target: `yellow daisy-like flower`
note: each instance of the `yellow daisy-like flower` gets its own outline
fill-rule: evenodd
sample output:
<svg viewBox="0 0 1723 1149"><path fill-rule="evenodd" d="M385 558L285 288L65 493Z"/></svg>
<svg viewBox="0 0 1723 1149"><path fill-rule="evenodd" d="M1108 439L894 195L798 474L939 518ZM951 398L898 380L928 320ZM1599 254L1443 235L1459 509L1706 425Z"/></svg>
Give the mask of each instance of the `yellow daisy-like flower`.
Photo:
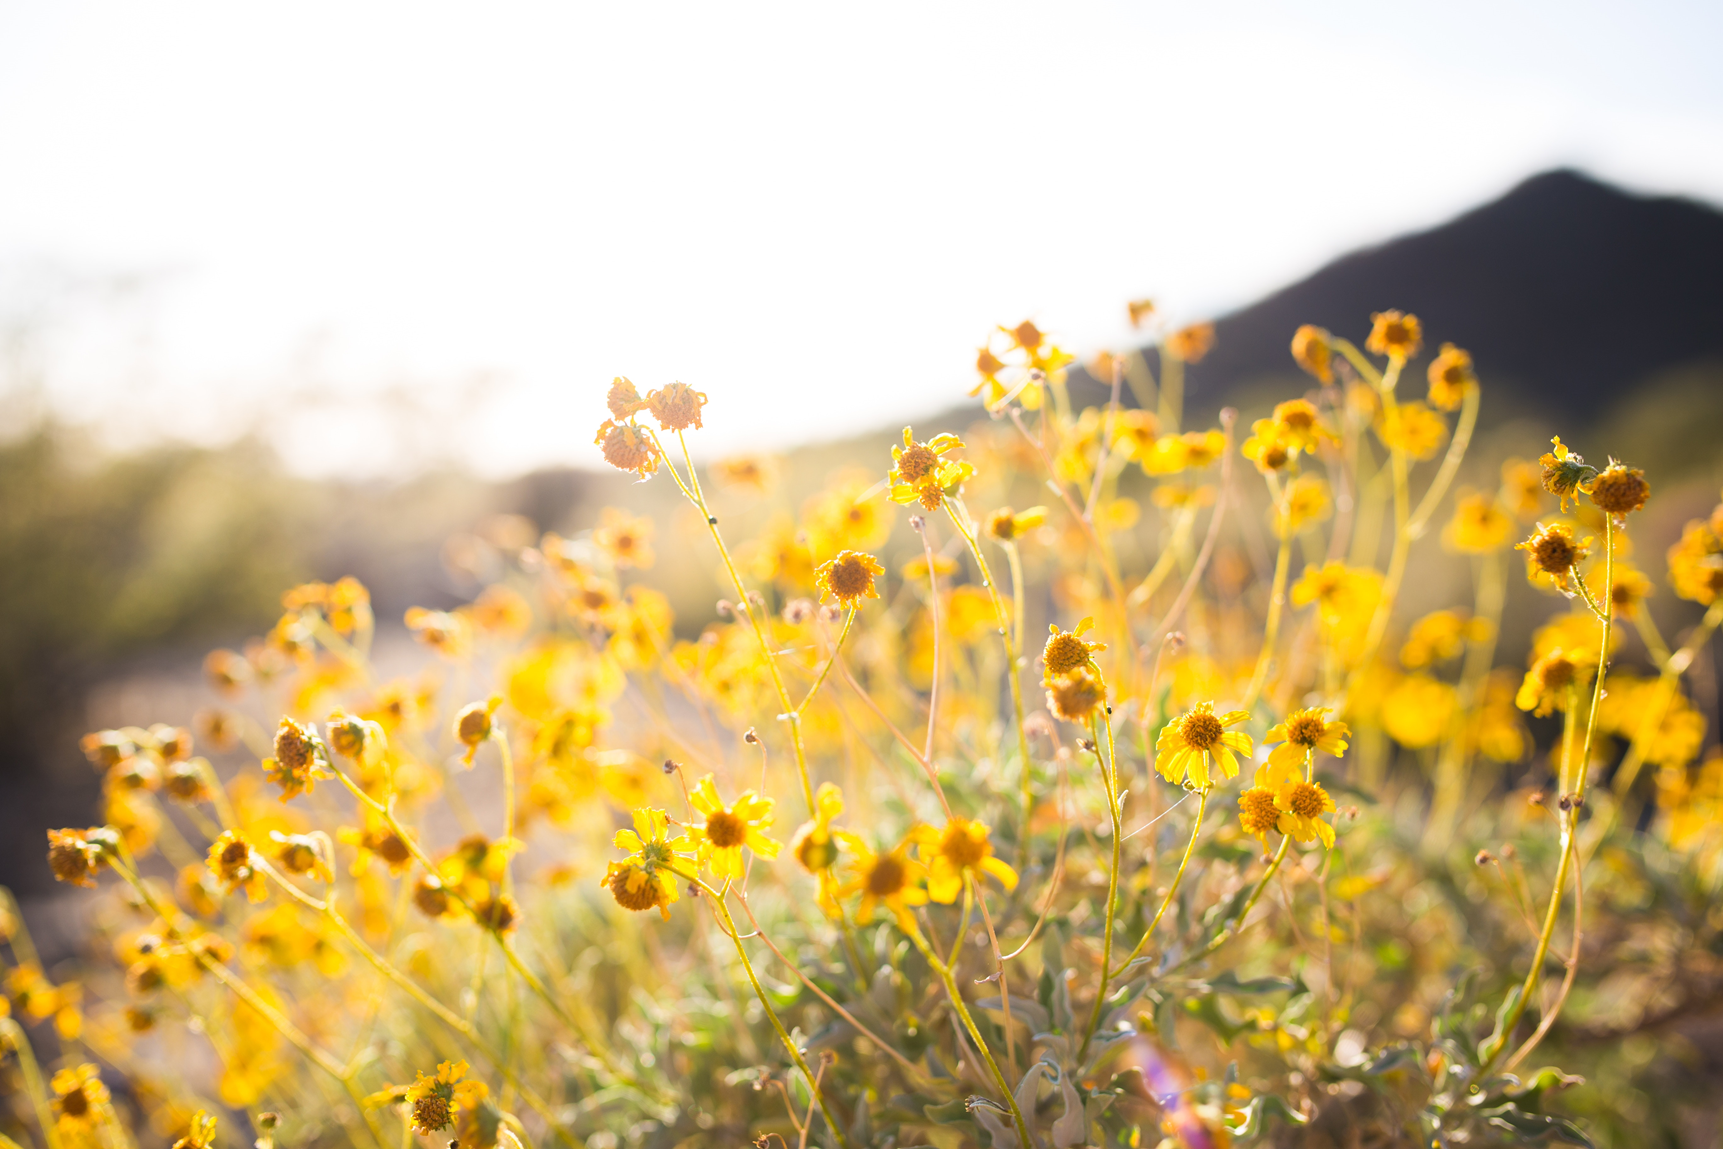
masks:
<svg viewBox="0 0 1723 1149"><path fill-rule="evenodd" d="M1416 316L1395 310L1372 314L1372 329L1366 341L1366 347L1371 353L1397 359L1403 362L1415 356L1422 343L1421 325Z"/></svg>
<svg viewBox="0 0 1723 1149"><path fill-rule="evenodd" d="M1322 819L1322 814L1337 810L1331 797L1319 783L1305 780L1296 768L1269 763L1258 769L1256 786L1274 791L1274 806L1280 811L1276 826L1280 832L1302 843L1320 839L1325 847L1332 848L1335 837L1333 824Z"/></svg>
<svg viewBox="0 0 1723 1149"><path fill-rule="evenodd" d="M1073 631L1061 631L1056 624L1049 624L1050 635L1043 650L1044 683L1051 686L1055 680L1092 665L1092 654L1106 649L1105 644L1087 642L1081 636L1095 625L1092 617L1084 617Z"/></svg>
<svg viewBox="0 0 1723 1149"><path fill-rule="evenodd" d="M638 808L633 811L634 829L619 830L613 840L616 848L630 852L621 862L610 862L602 882L621 906L634 912L657 908L668 919L668 906L679 898L678 877L672 869L678 862L695 861L699 847L686 835L670 836L668 816L663 810Z"/></svg>
<svg viewBox="0 0 1723 1149"><path fill-rule="evenodd" d="M274 736L273 757L264 759L262 765L263 772L282 789L281 800L285 802L301 793L312 793L316 780L333 778L327 749L313 724L301 724L290 718L283 717Z"/></svg>
<svg viewBox="0 0 1723 1149"><path fill-rule="evenodd" d="M466 1061L440 1062L434 1078L419 1074L415 1083L406 1090L405 1101L410 1107L410 1114L415 1130L422 1134L428 1134L450 1127L461 1111L474 1109L489 1091L484 1083L464 1079L469 1067Z"/></svg>
<svg viewBox="0 0 1723 1149"><path fill-rule="evenodd" d="M965 876L988 873L998 878L1007 891L1014 889L1019 877L1013 868L993 854L990 839L990 828L981 822L955 816L950 818L943 829L926 826L918 826L909 836L919 845L928 873L927 894L933 901L945 904L954 902L962 890Z"/></svg>
<svg viewBox="0 0 1723 1149"><path fill-rule="evenodd" d="M1450 343L1443 343L1439 353L1429 366L1427 374L1429 383L1428 400L1435 407L1451 411L1460 407L1467 392L1478 385L1470 354Z"/></svg>
<svg viewBox="0 0 1723 1149"><path fill-rule="evenodd" d="M73 1068L60 1069L52 1078L51 1085L56 1096L55 1105L59 1112L57 1124L61 1135L77 1135L91 1130L98 1120L100 1107L109 1101L110 1093L101 1079L98 1067L88 1062Z"/></svg>
<svg viewBox="0 0 1723 1149"><path fill-rule="evenodd" d="M717 791L713 775L708 774L695 785L690 795L690 803L706 820L703 826L698 828L700 857L717 879L740 880L743 875L742 851L745 846L767 860L776 858L782 844L763 833L772 823L774 802L750 790L744 791L730 807L724 804Z"/></svg>
<svg viewBox="0 0 1723 1149"><path fill-rule="evenodd" d="M886 572L874 556L859 551L845 550L816 569L815 587L824 596L828 594L847 608L854 608L863 597L878 599L880 596L875 584L876 578Z"/></svg>
<svg viewBox="0 0 1723 1149"><path fill-rule="evenodd" d="M1329 708L1320 707L1296 710L1287 715L1286 719L1269 730L1263 744L1282 743L1269 756L1269 764L1303 767L1312 752L1319 750L1338 758L1344 754L1348 746L1349 729L1345 722L1326 720Z"/></svg>
<svg viewBox="0 0 1723 1149"><path fill-rule="evenodd" d="M1595 656L1590 651L1573 652L1556 649L1536 659L1526 674L1514 701L1519 709L1533 712L1540 717L1546 716L1556 709L1566 710L1569 702L1568 691L1588 679Z"/></svg>
<svg viewBox="0 0 1723 1149"><path fill-rule="evenodd" d="M1197 789L1207 789L1211 784L1211 762L1217 765L1222 776L1229 780L1237 775L1239 767L1234 751L1249 756L1254 748L1248 734L1225 729L1249 719L1249 713L1241 710L1215 715L1212 702L1203 702L1162 728L1157 745L1156 768L1167 781L1178 783L1187 778Z"/></svg>
<svg viewBox="0 0 1723 1149"><path fill-rule="evenodd" d="M1578 564L1584 560L1589 550L1590 539L1578 540L1571 526L1560 522L1539 525L1533 534L1514 548L1527 552L1527 578L1535 584L1546 581L1565 593L1570 591L1570 577Z"/></svg>
<svg viewBox="0 0 1723 1149"><path fill-rule="evenodd" d="M1261 785L1254 785L1242 791L1239 798L1240 821L1244 831L1266 844L1266 835L1269 831L1278 829L1281 812L1275 804L1276 793L1274 789Z"/></svg>
<svg viewBox="0 0 1723 1149"><path fill-rule="evenodd" d="M1487 494L1473 492L1461 494L1456 500L1453 517L1443 532L1443 542L1451 549L1461 553L1482 554L1497 550L1506 542L1512 527L1512 520L1493 497Z"/></svg>
<svg viewBox="0 0 1723 1149"><path fill-rule="evenodd" d="M927 875L927 867L909 856L909 848L914 839L915 830L895 847L883 853L876 853L863 838L846 831L838 831L837 836L856 855L849 867L851 877L837 892L844 897L859 893L861 898L857 921L870 922L877 907L882 904L892 912L900 927L907 933L915 928L910 907L926 905L929 893L920 885Z"/></svg>
<svg viewBox="0 0 1723 1149"><path fill-rule="evenodd" d="M903 430L903 447L892 447L893 466L888 476L893 501L902 504L918 502L929 511L938 509L946 495L974 473L970 463L945 457L965 444L955 435L943 432L927 442L915 441L911 427Z"/></svg>
<svg viewBox="0 0 1723 1149"><path fill-rule="evenodd" d="M1567 448L1557 436L1552 438L1552 451L1541 455L1538 461L1541 472L1540 479L1545 490L1559 498L1563 514L1567 509L1567 500L1577 498L1579 493L1589 491L1598 474L1597 469L1586 464L1583 457Z"/></svg>

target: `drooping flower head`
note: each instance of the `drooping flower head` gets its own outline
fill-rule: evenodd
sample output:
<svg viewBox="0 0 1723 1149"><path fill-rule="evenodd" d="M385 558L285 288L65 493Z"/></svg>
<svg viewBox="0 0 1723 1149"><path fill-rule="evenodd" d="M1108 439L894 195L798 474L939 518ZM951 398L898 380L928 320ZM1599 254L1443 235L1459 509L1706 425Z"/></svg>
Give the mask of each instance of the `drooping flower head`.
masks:
<svg viewBox="0 0 1723 1149"><path fill-rule="evenodd" d="M262 764L263 772L281 788L281 801L285 802L301 793L311 793L316 781L333 777L327 748L318 734L314 724L302 725L289 717L283 717L275 733L272 758L265 759Z"/></svg>
<svg viewBox="0 0 1723 1149"><path fill-rule="evenodd" d="M933 901L945 904L954 902L962 890L965 878L987 873L997 877L1007 891L1014 889L1019 877L1013 868L993 854L989 827L980 822L953 815L943 828L919 826L910 834L920 847L920 855L928 870L927 894Z"/></svg>
<svg viewBox="0 0 1723 1149"><path fill-rule="evenodd" d="M743 875L742 849L746 847L767 860L776 858L782 844L764 834L773 821L773 799L761 797L753 789L743 792L733 804L726 806L717 791L713 775L709 774L697 781L690 794L690 803L705 819L704 825L694 827L700 857L718 880L740 880Z"/></svg>
<svg viewBox="0 0 1723 1149"><path fill-rule="evenodd" d="M600 447L605 461L618 469L635 473L643 479L657 472L661 457L656 444L648 432L631 421L618 422L608 419L599 429L594 441Z"/></svg>
<svg viewBox="0 0 1723 1149"><path fill-rule="evenodd" d="M1162 728L1157 743L1156 770L1170 782L1181 783L1187 779L1196 789L1207 789L1211 784L1211 767L1218 767L1223 778L1230 779L1237 775L1239 767L1234 751L1248 756L1252 751L1252 741L1248 734L1225 729L1248 720L1248 712L1240 710L1216 716L1212 702L1203 702Z"/></svg>
<svg viewBox="0 0 1723 1149"><path fill-rule="evenodd" d="M884 569L872 555L857 551L846 550L817 567L815 585L823 597L829 595L847 608L855 608L861 598L880 598L875 582L876 577L885 574Z"/></svg>
<svg viewBox="0 0 1723 1149"><path fill-rule="evenodd" d="M1341 757L1347 749L1350 732L1345 722L1327 720L1328 707L1298 709L1287 715L1285 720L1271 728L1264 738L1264 744L1281 743L1270 755L1268 761L1277 765L1303 766L1312 753L1319 750L1335 757Z"/></svg>
<svg viewBox="0 0 1723 1149"><path fill-rule="evenodd" d="M697 429L702 427L701 411L707 400L707 396L680 382L673 382L667 386L648 392L645 402L647 408L664 430L681 431L691 427Z"/></svg>
<svg viewBox="0 0 1723 1149"><path fill-rule="evenodd" d="M405 1099L410 1108L410 1116L415 1130L423 1135L450 1128L461 1111L474 1109L486 1096L489 1091L484 1083L464 1079L469 1067L466 1061L452 1062L445 1061L439 1064L436 1075L431 1078L419 1073L416 1082L406 1090Z"/></svg>
<svg viewBox="0 0 1723 1149"><path fill-rule="evenodd" d="M96 885L95 874L118 847L119 837L113 830L103 827L92 827L82 831L70 829L47 831L49 844L48 861L56 880L79 886L92 887Z"/></svg>
<svg viewBox="0 0 1723 1149"><path fill-rule="evenodd" d="M607 405L614 419L619 421L627 419L645 406L635 385L627 377L615 377L607 395Z"/></svg>
<svg viewBox="0 0 1723 1149"><path fill-rule="evenodd" d="M207 866L228 893L243 890L250 902L261 902L267 895L267 879L249 842L240 831L229 830L222 833L211 845L207 855Z"/></svg>
<svg viewBox="0 0 1723 1149"><path fill-rule="evenodd" d="M1049 708L1060 720L1086 726L1105 702L1105 692L1100 680L1086 669L1079 669L1068 674L1055 677L1048 681L1047 700Z"/></svg>
<svg viewBox="0 0 1723 1149"><path fill-rule="evenodd" d="M622 861L610 863L602 882L621 906L634 912L657 908L668 919L668 906L679 898L679 880L672 867L696 861L698 846L688 835L669 836L669 817L663 810L638 808L633 811L634 829L619 830L614 837L615 848L630 852Z"/></svg>
<svg viewBox="0 0 1723 1149"><path fill-rule="evenodd" d="M1577 499L1577 494L1587 491L1598 474L1597 470L1585 463L1583 457L1569 450L1558 437L1552 438L1552 451L1540 456L1541 481L1545 490L1557 496L1565 514L1569 498Z"/></svg>
<svg viewBox="0 0 1723 1149"><path fill-rule="evenodd" d="M906 932L915 929L910 907L927 904L929 894L921 885L928 873L924 864L909 856L914 834L887 851L877 854L864 838L846 831L837 831L838 837L855 856L849 867L850 877L838 891L843 898L859 893L861 897L857 921L864 922L871 920L877 907L883 905L892 912L900 927Z"/></svg>
<svg viewBox="0 0 1723 1149"><path fill-rule="evenodd" d="M1649 497L1650 489L1642 470L1629 467L1612 459L1609 464L1592 482L1589 492L1591 500L1599 509L1612 516L1618 524L1624 523L1627 514L1642 508Z"/></svg>

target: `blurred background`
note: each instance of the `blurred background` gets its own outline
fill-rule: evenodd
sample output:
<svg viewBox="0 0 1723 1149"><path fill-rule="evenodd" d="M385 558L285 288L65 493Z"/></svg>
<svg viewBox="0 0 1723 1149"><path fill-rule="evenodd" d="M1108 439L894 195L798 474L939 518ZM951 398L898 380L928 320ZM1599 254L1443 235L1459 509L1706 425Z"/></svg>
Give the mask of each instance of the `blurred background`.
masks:
<svg viewBox="0 0 1723 1149"><path fill-rule="evenodd" d="M1189 372L1191 426L1231 403L1249 417L1305 387L1286 351L1294 327L1310 321L1360 340L1373 310L1402 307L1475 355L1486 396L1478 459L1537 453L1553 429L1597 461L1611 451L1646 467L1660 495L1646 537L1652 555L1717 497L1716 433L1723 420L1723 115L1723 7L1696 3L1239 4L806 5L0 4L0 880L28 899L50 894L41 828L88 824L99 792L76 738L100 725L186 720L200 703L202 653L267 629L292 582L354 574L370 586L385 627L409 605L447 606L466 596L459 543L524 515L536 530L581 531L611 502L668 512L663 490L599 470L592 438L613 375L651 388L679 378L710 394L702 458L762 447L782 452L786 490L810 491L847 463L883 472L884 444L908 420L924 431L969 425L976 350L999 325L1030 318L1081 357L1137 344L1124 303L1151 297L1171 323L1218 319L1217 347ZM689 634L713 616L709 560L668 530L657 572Z"/></svg>

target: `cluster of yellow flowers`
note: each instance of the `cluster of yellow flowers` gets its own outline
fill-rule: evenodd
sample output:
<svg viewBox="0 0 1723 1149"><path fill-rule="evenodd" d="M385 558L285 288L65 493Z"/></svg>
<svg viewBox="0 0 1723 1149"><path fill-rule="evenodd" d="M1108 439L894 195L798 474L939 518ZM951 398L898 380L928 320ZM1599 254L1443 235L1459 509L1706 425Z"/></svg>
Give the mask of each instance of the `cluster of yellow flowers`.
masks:
<svg viewBox="0 0 1723 1149"><path fill-rule="evenodd" d="M779 1144L888 1145L1220 1145L1340 1103L1338 1048L1437 1024L1415 996L1386 1010L1360 969L1360 902L1389 878L1371 867L1382 836L1359 826L1401 748L1438 845L1514 786L1555 785L1526 830L1547 840L1549 909L1502 961L1497 1033L1430 1037L1413 1061L1423 1076L1497 1090L1555 1023L1579 958L1557 998L1538 997L1553 930L1585 860L1577 830L1633 832L1641 764L1655 766L1656 832L1709 874L1723 864L1723 761L1697 767L1705 725L1680 683L1723 612L1723 510L1689 527L1668 558L1675 593L1709 610L1675 651L1641 607L1651 581L1628 564L1627 520L1650 496L1640 470L1590 466L1557 439L1538 463L1509 459L1494 490L1453 490L1477 423L1481 388L1470 355L1448 343L1429 362L1424 400L1399 395L1424 336L1414 315L1377 313L1363 347L1313 326L1295 332L1290 354L1317 386L1277 405L1238 443L1230 409L1212 427L1184 428L1184 376L1215 342L1211 325L1162 330L1150 304L1130 316L1156 333L1156 356L1103 354L1085 368L1112 398L1074 411L1073 358L1026 321L978 350L976 391L992 418L959 434L903 435L872 471L839 470L791 513L780 460L753 456L697 467L686 443L709 400L681 382L647 392L616 378L595 442L616 469L673 481L716 563L724 600L697 634L650 582L663 524L616 507L572 537L500 521L488 533L489 581L460 607L406 610L403 624L431 661L419 677L384 677L369 592L353 579L294 587L268 635L204 664L220 703L180 726L98 731L83 746L105 778L103 826L49 831L54 876L87 887L111 870L126 894L106 923L126 971L111 1014L86 1027L76 985L49 986L13 916L9 996L30 1019L54 1018L67 1063L38 1095L44 1138L119 1137L125 1123L90 1056L123 1076L182 1147L212 1145L214 1103L250 1110L257 1132L369 1144L451 1133L462 1146ZM1443 548L1473 570L1472 603L1398 618L1415 544L1444 510ZM1496 664L1516 525L1530 583L1573 604L1534 633L1524 673ZM1432 1085L1407 1120L1437 1130L1506 1117ZM188 1039L221 1064L212 1086L192 1067L162 1075L141 1048L186 1051ZM1642 635L1655 675L1611 670L1627 621ZM1562 717L1548 761L1532 765L1529 715ZM1288 994L1238 1022L1222 994ZM1607 738L1623 744L1611 787L1591 791ZM224 779L193 746L259 764ZM1192 1021L1224 1037L1206 1054L1178 1042ZM1034 693L1029 619L1048 624ZM719 525L753 514L752 537L733 546ZM28 1057L25 1031L6 1021L7 1045ZM1509 911L1530 910L1523 875Z"/></svg>

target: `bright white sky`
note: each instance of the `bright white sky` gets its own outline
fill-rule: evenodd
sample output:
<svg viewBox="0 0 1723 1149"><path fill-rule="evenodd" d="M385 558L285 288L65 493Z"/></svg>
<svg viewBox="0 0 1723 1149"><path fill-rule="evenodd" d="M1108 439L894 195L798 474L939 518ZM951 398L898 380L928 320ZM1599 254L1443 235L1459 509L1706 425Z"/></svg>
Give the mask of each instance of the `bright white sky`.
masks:
<svg viewBox="0 0 1723 1149"><path fill-rule="evenodd" d="M0 0L0 302L10 383L37 377L52 408L125 444L167 434L214 442L261 421L302 471L377 474L448 456L495 475L553 462L589 462L605 386L621 372L645 388L678 378L710 393L706 451L845 433L946 407L968 388L974 349L993 324L1033 317L1079 352L1126 341L1125 300L1148 295L1186 319L1240 305L1350 247L1439 221L1554 163L1574 163L1637 188L1723 199L1723 4L1701 3L1118 3L652 4L84 3Z"/></svg>

